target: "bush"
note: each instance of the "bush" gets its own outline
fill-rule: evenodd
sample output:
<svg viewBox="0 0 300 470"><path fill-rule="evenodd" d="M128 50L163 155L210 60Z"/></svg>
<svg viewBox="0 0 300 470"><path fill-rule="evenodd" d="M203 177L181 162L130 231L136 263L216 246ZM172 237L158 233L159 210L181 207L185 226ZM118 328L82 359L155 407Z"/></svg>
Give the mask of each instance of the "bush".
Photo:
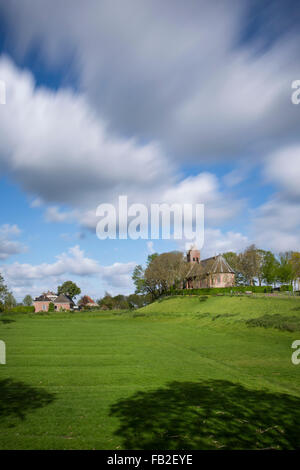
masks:
<svg viewBox="0 0 300 470"><path fill-rule="evenodd" d="M293 291L293 286L291 285L281 285L280 290L281 291L291 291L289 292Z"/></svg>
<svg viewBox="0 0 300 470"><path fill-rule="evenodd" d="M300 331L300 317L296 316L284 316L280 314L276 314L272 315L266 314L262 316L254 319L247 320L246 323L249 327L254 327L275 328L280 330L293 332L296 331Z"/></svg>
<svg viewBox="0 0 300 470"><path fill-rule="evenodd" d="M92 306L87 306L83 305L80 310L81 312L90 311L98 311L102 310L102 307L98 305Z"/></svg>

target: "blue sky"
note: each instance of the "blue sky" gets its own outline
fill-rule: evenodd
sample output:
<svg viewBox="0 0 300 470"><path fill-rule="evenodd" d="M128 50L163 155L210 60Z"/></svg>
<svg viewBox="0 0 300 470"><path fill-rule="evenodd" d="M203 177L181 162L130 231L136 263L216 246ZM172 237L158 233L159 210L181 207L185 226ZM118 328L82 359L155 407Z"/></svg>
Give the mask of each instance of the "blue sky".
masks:
<svg viewBox="0 0 300 470"><path fill-rule="evenodd" d="M230 250L240 251L252 243L275 252L300 249L300 141L299 136L300 106L291 103L292 81L300 79L299 51L300 17L296 1L205 1L153 0L80 1L12 0L8 2L0 1L0 79L6 84L6 105L0 105L0 271L17 298L21 300L28 293L34 296L69 279L78 283L83 293L99 299L106 291L113 293L128 293L132 291L131 273L136 263L144 263L149 253L187 248L186 241L150 240L99 240L96 236L96 207L103 202L116 204L119 195L128 195L129 203L200 203L205 204L205 242L201 252L202 258Z"/></svg>

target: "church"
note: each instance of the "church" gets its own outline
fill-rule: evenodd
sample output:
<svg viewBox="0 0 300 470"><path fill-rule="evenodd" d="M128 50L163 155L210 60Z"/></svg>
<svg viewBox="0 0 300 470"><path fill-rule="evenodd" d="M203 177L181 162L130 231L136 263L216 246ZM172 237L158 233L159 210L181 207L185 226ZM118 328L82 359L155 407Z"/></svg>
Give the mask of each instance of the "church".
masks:
<svg viewBox="0 0 300 470"><path fill-rule="evenodd" d="M216 256L202 260L200 258L200 251L194 247L187 252L187 261L190 265L185 286L186 289L211 288L234 287L235 283L235 273L224 257L221 255Z"/></svg>

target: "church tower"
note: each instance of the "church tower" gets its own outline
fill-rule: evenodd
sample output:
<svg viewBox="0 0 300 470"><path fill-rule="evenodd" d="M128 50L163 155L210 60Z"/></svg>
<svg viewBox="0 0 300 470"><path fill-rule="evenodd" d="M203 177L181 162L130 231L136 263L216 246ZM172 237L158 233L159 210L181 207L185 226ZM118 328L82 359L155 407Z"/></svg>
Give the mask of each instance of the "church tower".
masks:
<svg viewBox="0 0 300 470"><path fill-rule="evenodd" d="M192 263L198 263L199 265L200 259L200 251L195 247L197 246L194 246L190 248L187 253L187 262Z"/></svg>

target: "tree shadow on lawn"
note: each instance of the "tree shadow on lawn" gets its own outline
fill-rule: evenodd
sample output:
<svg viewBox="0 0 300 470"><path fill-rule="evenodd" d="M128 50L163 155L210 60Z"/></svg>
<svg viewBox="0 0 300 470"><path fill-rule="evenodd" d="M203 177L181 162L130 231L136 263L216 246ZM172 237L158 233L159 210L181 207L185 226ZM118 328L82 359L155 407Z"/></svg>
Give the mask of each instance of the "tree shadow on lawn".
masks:
<svg viewBox="0 0 300 470"><path fill-rule="evenodd" d="M300 398L280 393L271 393L267 391L250 390L238 384L223 380L213 380L204 382L174 382L167 384L166 388L145 392L138 392L131 397L117 402L111 407L110 416L120 418L120 423L115 435L122 437L124 449L156 449L160 450L197 449L300 449Z"/></svg>
<svg viewBox="0 0 300 470"><path fill-rule="evenodd" d="M0 319L0 322L4 324L9 324L15 322L15 320L9 319Z"/></svg>
<svg viewBox="0 0 300 470"><path fill-rule="evenodd" d="M20 381L15 381L11 379L0 380L0 421L7 417L16 417L24 420L27 414L34 410L45 406L53 402L55 398L54 394L50 393L43 389L39 389Z"/></svg>

